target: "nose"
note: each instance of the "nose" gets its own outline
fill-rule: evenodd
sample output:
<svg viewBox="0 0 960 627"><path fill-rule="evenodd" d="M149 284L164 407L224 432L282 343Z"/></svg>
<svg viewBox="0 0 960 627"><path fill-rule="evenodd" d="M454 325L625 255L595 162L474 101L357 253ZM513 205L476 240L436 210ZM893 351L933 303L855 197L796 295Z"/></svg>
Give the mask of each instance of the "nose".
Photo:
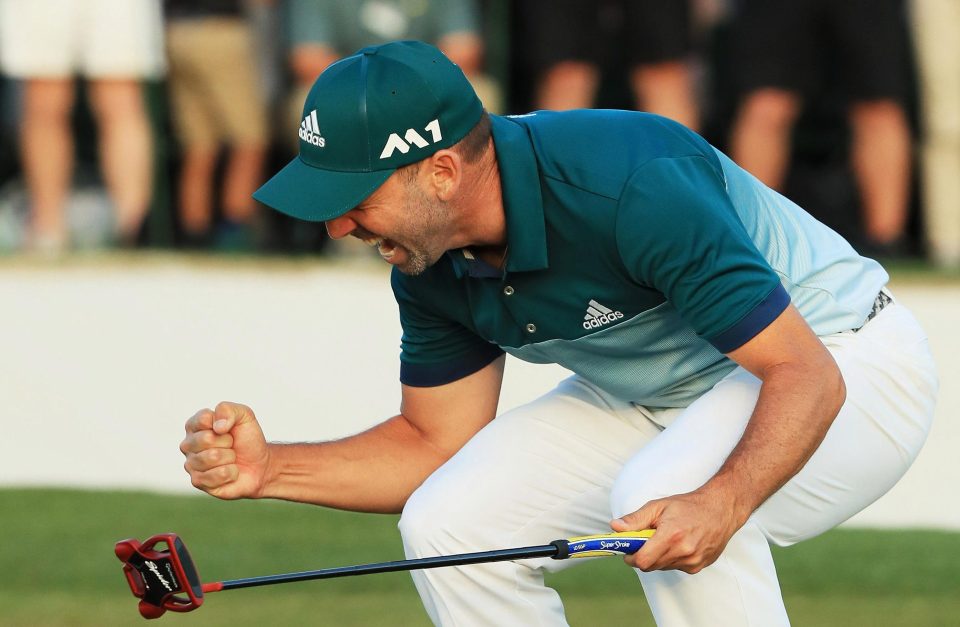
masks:
<svg viewBox="0 0 960 627"><path fill-rule="evenodd" d="M333 219L325 221L325 226L329 236L333 239L340 239L349 235L357 226L356 222L350 218L346 214Z"/></svg>

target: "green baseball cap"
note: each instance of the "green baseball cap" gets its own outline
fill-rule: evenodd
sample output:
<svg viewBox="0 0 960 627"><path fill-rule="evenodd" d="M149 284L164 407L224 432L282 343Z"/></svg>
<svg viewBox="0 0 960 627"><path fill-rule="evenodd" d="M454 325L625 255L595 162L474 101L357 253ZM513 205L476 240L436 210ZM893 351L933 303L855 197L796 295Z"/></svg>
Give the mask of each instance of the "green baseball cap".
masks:
<svg viewBox="0 0 960 627"><path fill-rule="evenodd" d="M450 147L464 137L480 119L483 110L481 102L461 70L433 46L418 41L403 41L368 47L329 66L316 80L306 99L299 131L299 155L255 192L255 199L281 212L303 220L324 221L338 217L356 206L372 193L399 167L422 160L438 150Z"/></svg>

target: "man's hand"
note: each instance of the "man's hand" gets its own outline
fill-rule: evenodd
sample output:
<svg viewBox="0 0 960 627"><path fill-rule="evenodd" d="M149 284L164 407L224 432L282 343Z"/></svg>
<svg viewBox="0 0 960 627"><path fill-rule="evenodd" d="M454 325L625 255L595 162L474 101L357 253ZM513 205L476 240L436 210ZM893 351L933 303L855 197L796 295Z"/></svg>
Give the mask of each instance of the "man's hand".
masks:
<svg viewBox="0 0 960 627"><path fill-rule="evenodd" d="M656 532L639 551L624 558L628 564L643 571L675 569L694 574L713 563L723 551L727 543L745 521L745 517L737 515L731 503L696 491L647 502L638 510L611 522L611 529L619 532L655 528Z"/></svg>
<svg viewBox="0 0 960 627"><path fill-rule="evenodd" d="M846 390L842 375L832 356L794 306L790 305L765 329L727 356L762 381L758 399L742 437L715 475L697 490L648 502L638 510L610 523L615 532L656 528L654 537L626 561L640 570L676 569L693 574L712 564L719 556L731 538L759 506L800 470L820 444L845 400Z"/></svg>
<svg viewBox="0 0 960 627"><path fill-rule="evenodd" d="M184 465L193 486L221 499L234 499L259 496L262 491L270 459L269 450L261 429L251 409L241 404L220 402L213 411L206 409L200 410L185 423L186 436L179 447L186 458Z"/></svg>

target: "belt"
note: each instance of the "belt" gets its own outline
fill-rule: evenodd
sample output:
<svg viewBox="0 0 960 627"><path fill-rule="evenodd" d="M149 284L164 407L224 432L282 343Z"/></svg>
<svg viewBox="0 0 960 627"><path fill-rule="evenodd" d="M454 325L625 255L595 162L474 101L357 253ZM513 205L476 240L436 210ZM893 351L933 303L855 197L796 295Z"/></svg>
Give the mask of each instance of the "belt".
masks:
<svg viewBox="0 0 960 627"><path fill-rule="evenodd" d="M892 296L882 289L878 294L873 303L871 310L862 325L851 330L855 332L860 330L875 317L877 316L880 311L893 301Z"/></svg>

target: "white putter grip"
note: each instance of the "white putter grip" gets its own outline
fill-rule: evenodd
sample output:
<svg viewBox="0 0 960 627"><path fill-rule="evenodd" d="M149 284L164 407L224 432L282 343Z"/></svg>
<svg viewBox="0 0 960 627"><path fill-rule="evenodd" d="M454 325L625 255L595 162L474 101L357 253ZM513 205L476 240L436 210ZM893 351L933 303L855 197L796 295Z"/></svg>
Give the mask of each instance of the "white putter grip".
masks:
<svg viewBox="0 0 960 627"><path fill-rule="evenodd" d="M559 559L597 557L616 555L627 555L632 554L639 550L654 533L653 528L639 531L621 532L613 532L606 534L584 536L558 540L551 543L558 548L558 553L552 559Z"/></svg>

